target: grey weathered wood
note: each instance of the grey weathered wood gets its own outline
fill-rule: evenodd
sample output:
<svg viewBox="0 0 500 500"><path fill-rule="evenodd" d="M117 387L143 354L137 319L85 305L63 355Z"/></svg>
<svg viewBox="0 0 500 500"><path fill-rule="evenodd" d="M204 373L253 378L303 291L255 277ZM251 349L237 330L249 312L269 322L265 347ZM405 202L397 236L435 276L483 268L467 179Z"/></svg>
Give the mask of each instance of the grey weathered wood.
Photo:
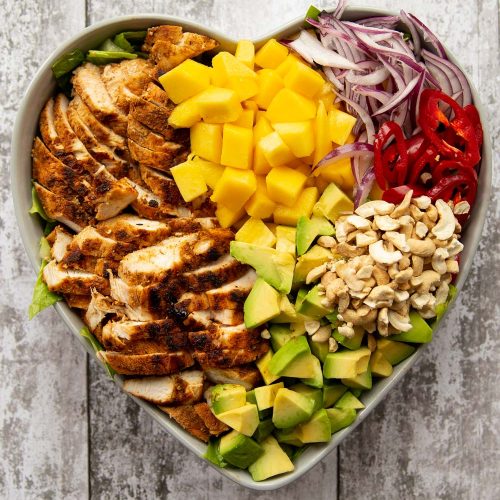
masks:
<svg viewBox="0 0 500 500"><path fill-rule="evenodd" d="M88 491L86 385L86 356L78 346L53 310L46 311L32 322L27 322L27 312L34 280L34 274L21 246L15 221L9 187L10 136L17 106L34 73L49 54L61 41L84 27L85 13L83 1L74 1L69 10L65 1L32 2L28 1L1 1L0 6L2 20L0 31L0 52L2 56L2 69L0 73L1 102L0 139L0 219L1 241L0 263L2 291L0 302L0 497L8 499L29 498L85 498Z"/></svg>
<svg viewBox="0 0 500 500"><path fill-rule="evenodd" d="M33 72L56 44L82 28L86 20L91 23L113 16L141 12L153 12L180 16L212 26L237 38L258 36L304 13L309 0L160 1L113 2L93 0L68 2L0 1L4 17L0 33L4 69L0 74L3 113L0 125L0 228L2 232L0 262L2 290L0 324L2 343L0 353L0 498L209 498L335 498L337 494L337 458L335 452L295 484L276 492L257 495L225 479L168 435L110 382L99 365L90 363L87 403L86 357L52 311L47 311L30 324L25 315L34 279L17 236L7 179L10 133L17 104ZM340 447L338 498L495 498L500 482L495 473L498 467L498 405L499 393L497 322L499 318L499 209L496 195L474 269L463 292L439 337L428 347L424 357L373 415ZM366 0L356 3L412 11L426 21L459 58L471 74L489 108L498 168L500 121L495 113L498 105L498 3L494 0L429 0ZM323 8L334 2L314 2Z"/></svg>

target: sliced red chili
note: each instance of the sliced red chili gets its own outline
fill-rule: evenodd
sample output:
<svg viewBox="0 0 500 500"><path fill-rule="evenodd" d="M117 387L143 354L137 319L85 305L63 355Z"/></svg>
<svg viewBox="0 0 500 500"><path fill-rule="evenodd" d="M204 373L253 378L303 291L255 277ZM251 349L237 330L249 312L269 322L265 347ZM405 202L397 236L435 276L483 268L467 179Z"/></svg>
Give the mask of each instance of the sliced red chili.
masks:
<svg viewBox="0 0 500 500"><path fill-rule="evenodd" d="M408 182L413 185L420 182L420 177L421 175L427 167L432 171L432 170L438 162L438 153L437 149L433 146L429 144L425 150L421 155L415 162L410 170Z"/></svg>
<svg viewBox="0 0 500 500"><path fill-rule="evenodd" d="M435 183L442 179L443 177L447 177L455 175L462 172L465 169L470 169L470 166L465 166L458 162L451 160L442 160L444 161L436 162L436 166L432 169L432 173L433 179Z"/></svg>
<svg viewBox="0 0 500 500"><path fill-rule="evenodd" d="M387 202L397 204L401 203L408 191L412 190L413 192L412 197L417 197L426 194L425 189L418 186L410 185L399 185L401 186L393 187L388 189L383 192L382 199Z"/></svg>
<svg viewBox="0 0 500 500"><path fill-rule="evenodd" d="M441 178L432 188L428 190L427 195L431 198L433 202L439 199L443 199L447 201L451 199L458 199L456 196L459 195L459 200L462 201L467 201L472 208L475 199L477 190L477 174L474 169L468 168L464 168L457 174Z"/></svg>
<svg viewBox="0 0 500 500"><path fill-rule="evenodd" d="M474 105L468 105L464 107L465 114L466 113L473 125L475 129L477 142L480 150L483 142L483 131L481 122L478 110Z"/></svg>

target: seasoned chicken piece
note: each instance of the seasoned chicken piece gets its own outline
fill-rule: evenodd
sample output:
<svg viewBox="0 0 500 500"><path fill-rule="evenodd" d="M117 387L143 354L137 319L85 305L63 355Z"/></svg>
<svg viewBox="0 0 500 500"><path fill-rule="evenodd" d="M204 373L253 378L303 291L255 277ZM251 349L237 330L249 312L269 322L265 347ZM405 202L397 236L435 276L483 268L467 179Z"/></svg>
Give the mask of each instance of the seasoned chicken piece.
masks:
<svg viewBox="0 0 500 500"><path fill-rule="evenodd" d="M267 344L261 343L256 343L245 349L223 349L221 348L209 349L205 351L200 350L196 350L193 355L200 365L211 367L233 367L254 362L267 352L269 348Z"/></svg>
<svg viewBox="0 0 500 500"><path fill-rule="evenodd" d="M139 250L128 255L121 261L118 276L129 284L137 284L164 281L175 275L193 270L200 266L216 260L228 252L230 242L234 234L228 229L215 228L181 236L171 237L165 240L161 244Z"/></svg>
<svg viewBox="0 0 500 500"><path fill-rule="evenodd" d="M64 297L68 306L75 309L87 310L91 300L90 295L83 295L65 294Z"/></svg>
<svg viewBox="0 0 500 500"><path fill-rule="evenodd" d="M92 288L91 293L91 299L86 311L84 318L85 322L93 333L98 328L107 315L113 314L111 315L123 316L126 314L123 306L116 303L108 296L103 295ZM102 340L102 331L100 337Z"/></svg>
<svg viewBox="0 0 500 500"><path fill-rule="evenodd" d="M210 436L210 432L201 417L197 414L192 405L185 405L187 406L169 407L165 407L159 406L160 409L166 413L173 419L183 428L192 435L204 442L208 442Z"/></svg>
<svg viewBox="0 0 500 500"><path fill-rule="evenodd" d="M230 368L225 368L207 367L203 366L203 370L208 380L216 384L236 384L243 385L247 391L251 390L261 382L261 376L259 371L255 366L249 365L247 366L241 366Z"/></svg>
<svg viewBox="0 0 500 500"><path fill-rule="evenodd" d="M154 82L150 82L142 94L143 98L152 103L158 106L162 107L166 107L171 110L173 106L172 102L169 98L166 92L158 85Z"/></svg>
<svg viewBox="0 0 500 500"><path fill-rule="evenodd" d="M220 227L217 219L213 217L207 217L193 218L187 217L185 218L180 218L170 219L167 224L171 231L172 235L185 234L197 232L204 229L212 229Z"/></svg>
<svg viewBox="0 0 500 500"><path fill-rule="evenodd" d="M226 431L230 430L229 426L219 420L212 412L209 406L206 402L202 402L194 405L194 410L196 413L203 421L212 436L218 436Z"/></svg>
<svg viewBox="0 0 500 500"><path fill-rule="evenodd" d="M148 85L155 78L155 67L150 61L140 58L129 60L124 60L118 63L114 63L105 65L102 70L101 77L107 91L115 105L119 108L126 114L128 114L130 103L134 98L141 95Z"/></svg>
<svg viewBox="0 0 500 500"><path fill-rule="evenodd" d="M202 372L198 370L187 370L171 376L154 377L134 378L125 380L123 384L123 389L127 392L135 396L159 405L176 404L191 404L200 400L202 396L204 377Z"/></svg>
<svg viewBox="0 0 500 500"><path fill-rule="evenodd" d="M43 270L43 278L50 291L54 292L81 295L90 294L91 289L94 288L104 294L109 294L109 284L107 280L94 274L81 271L65 269L62 265L52 259Z"/></svg>
<svg viewBox="0 0 500 500"><path fill-rule="evenodd" d="M246 328L244 323L234 326L226 326L213 323L205 330L193 332L189 332L189 339L194 349L204 351L222 349L244 349L255 344L259 344L264 342L260 335L260 332Z"/></svg>
<svg viewBox="0 0 500 500"><path fill-rule="evenodd" d="M167 155L171 155L174 148L180 149L182 144L178 144L175 140L176 135L180 137L183 141L182 145L186 151L188 149L184 146L188 143L187 131L185 129L181 135L180 130L175 134L176 130L172 129L169 137L167 138L153 131L132 116L131 114L129 117L127 133L128 134L128 138L144 148L156 152L164 153Z"/></svg>
<svg viewBox="0 0 500 500"><path fill-rule="evenodd" d="M163 203L186 206L186 202L184 201L174 180L163 173L159 171L141 164L139 169L142 180L153 193L160 198Z"/></svg>
<svg viewBox="0 0 500 500"><path fill-rule="evenodd" d="M218 46L218 42L206 36L189 32L183 33L182 28L178 26L168 26L164 25L151 28L149 30L143 46L143 50L150 53L150 58L157 66L159 73L167 72L187 59L195 57L207 51L212 50Z"/></svg>
<svg viewBox="0 0 500 500"><path fill-rule="evenodd" d="M241 324L244 319L243 311L235 309L224 309L220 310L216 310L196 311L191 313L188 317L185 323L187 326L194 327L198 329L206 329L213 323L218 323L227 326L235 326Z"/></svg>
<svg viewBox="0 0 500 500"><path fill-rule="evenodd" d="M119 261L111 258L100 258L89 255L85 255L78 250L74 250L66 254L61 262L64 268L69 269L79 270L91 273L107 278L110 276L110 273L116 273L119 266Z"/></svg>
<svg viewBox="0 0 500 500"><path fill-rule="evenodd" d="M81 98L97 119L105 125L109 126L113 131L122 136L126 136L127 120L127 114L117 106L113 101L106 88L101 76L102 69L97 66L90 63L85 63L74 70L72 80L74 92Z"/></svg>
<svg viewBox="0 0 500 500"><path fill-rule="evenodd" d="M131 118L142 124L148 128L154 133L164 137L165 140L171 140L174 135L174 130L168 123L168 119L174 107L173 103L168 107L160 107L152 103L141 97L134 100L130 106L129 120Z"/></svg>
<svg viewBox="0 0 500 500"><path fill-rule="evenodd" d="M73 238L73 235L66 231L63 226L57 225L52 231L46 238L48 242L51 247L50 253L52 258L56 260L56 262L60 262L63 258L67 251L67 249Z"/></svg>
<svg viewBox="0 0 500 500"><path fill-rule="evenodd" d="M237 309L241 308L246 298L250 292L256 279L255 271L249 270L240 278L219 288L213 289L203 293L196 293L188 292L183 294L176 305L176 309L185 313L186 317L190 312L212 309L212 310L231 309Z"/></svg>
<svg viewBox="0 0 500 500"><path fill-rule="evenodd" d="M110 365L117 373L125 375L168 375L193 366L194 362L192 356L187 352L143 354L131 355L118 352L108 351L100 351L97 356Z"/></svg>
<svg viewBox="0 0 500 500"><path fill-rule="evenodd" d="M188 153L188 149L179 144L171 142L164 143L165 145L164 149L168 149L168 151L154 150L148 149L134 141L129 136L128 143L129 150L132 159L141 165L143 165L157 169L162 171L169 172L170 168L183 162L186 160Z"/></svg>
<svg viewBox="0 0 500 500"><path fill-rule="evenodd" d="M130 204L133 204L138 196L138 192L134 188L131 182L126 177L114 182L110 182L111 187L105 194L97 199L98 203L96 213L96 219L99 221L108 219L117 215ZM107 172L104 165L100 173ZM96 193L100 193L98 188Z"/></svg>
<svg viewBox="0 0 500 500"><path fill-rule="evenodd" d="M40 133L44 142L47 147L54 155L54 156L74 170L75 170L81 173L86 172L78 164L74 164L76 161L71 153L65 151L65 149L59 137L55 126L54 117L54 99L50 97L44 106L40 115L39 124Z"/></svg>

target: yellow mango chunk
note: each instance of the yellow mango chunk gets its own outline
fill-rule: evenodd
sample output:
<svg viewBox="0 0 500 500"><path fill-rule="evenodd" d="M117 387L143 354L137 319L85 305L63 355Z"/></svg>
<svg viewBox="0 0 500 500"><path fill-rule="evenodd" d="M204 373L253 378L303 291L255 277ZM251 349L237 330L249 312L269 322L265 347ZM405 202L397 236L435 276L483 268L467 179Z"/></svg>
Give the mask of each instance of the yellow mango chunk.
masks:
<svg viewBox="0 0 500 500"><path fill-rule="evenodd" d="M257 94L253 97L260 109L267 109L270 103L275 96L284 86L283 80L274 70L268 69L263 69L257 72L258 82L258 86L259 88Z"/></svg>
<svg viewBox="0 0 500 500"><path fill-rule="evenodd" d="M175 128L190 128L202 119L199 110L197 100L197 95L184 101L175 107L168 119L168 124Z"/></svg>
<svg viewBox="0 0 500 500"><path fill-rule="evenodd" d="M230 89L215 87L210 87L205 90L196 96L196 101L200 115L205 122L210 123L225 123L234 121L238 119L242 111L238 96L234 90Z"/></svg>
<svg viewBox="0 0 500 500"><path fill-rule="evenodd" d="M314 155L313 165L315 165L321 160L333 149L330 137L329 125L327 112L324 104L320 101L318 105L317 113L315 123L315 135L316 141Z"/></svg>
<svg viewBox="0 0 500 500"><path fill-rule="evenodd" d="M207 186L198 164L195 163L197 162L187 161L171 168L170 171L183 199L187 202L191 201L207 191Z"/></svg>
<svg viewBox="0 0 500 500"><path fill-rule="evenodd" d="M356 117L338 109L333 109L328 112L328 122L331 141L339 145L344 145L348 139L356 122Z"/></svg>
<svg viewBox="0 0 500 500"><path fill-rule="evenodd" d="M323 193L318 201L314 206L313 211L314 215L327 217L326 218L333 222L341 216L347 213L353 213L354 207L352 200L333 183L330 183Z"/></svg>
<svg viewBox="0 0 500 500"><path fill-rule="evenodd" d="M227 166L242 169L247 169L251 167L252 159L253 133L252 129L237 126L230 123L223 124L223 135L221 159L221 164Z"/></svg>
<svg viewBox="0 0 500 500"><path fill-rule="evenodd" d="M254 66L255 52L255 48L253 42L246 40L240 40L237 45L235 53L235 57L246 66L253 71Z"/></svg>
<svg viewBox="0 0 500 500"><path fill-rule="evenodd" d="M310 120L316 116L316 104L311 100L292 90L287 88L284 88L278 92L271 102L267 110L266 117L272 122L289 122Z"/></svg>
<svg viewBox="0 0 500 500"><path fill-rule="evenodd" d="M266 175L270 171L272 167L268 162L261 147L259 143L257 143L254 148L253 164L253 168L254 172L258 175Z"/></svg>
<svg viewBox="0 0 500 500"><path fill-rule="evenodd" d="M333 182L344 191L351 193L355 183L355 179L351 167L351 161L348 157L343 159L339 160L332 164L315 170L314 175L319 176L329 182Z"/></svg>
<svg viewBox="0 0 500 500"><path fill-rule="evenodd" d="M290 53L286 58L275 70L279 75L283 78L286 74L296 62L301 62L300 58L295 55L296 54Z"/></svg>
<svg viewBox="0 0 500 500"><path fill-rule="evenodd" d="M233 55L228 52L219 52L212 60L214 72L213 78L216 85L219 86L233 89L238 95L240 100L245 100L253 96L257 93L258 89L257 77L255 73Z"/></svg>
<svg viewBox="0 0 500 500"><path fill-rule="evenodd" d="M379 186L375 181L368 197L372 200L381 200L383 195L383 192Z"/></svg>
<svg viewBox="0 0 500 500"><path fill-rule="evenodd" d="M257 104L254 100L247 100L242 102L242 107L245 109L253 110L256 118L256 115L259 110L259 108Z"/></svg>
<svg viewBox="0 0 500 500"><path fill-rule="evenodd" d="M319 94L323 87L324 81L320 74L310 67L300 62L294 63L286 74L283 79L285 86L297 92L306 97L311 98Z"/></svg>
<svg viewBox="0 0 500 500"><path fill-rule="evenodd" d="M277 203L290 207L294 205L298 198L302 190L307 179L305 175L293 169L284 166L280 166L272 169L266 177L267 190L269 197Z"/></svg>
<svg viewBox="0 0 500 500"><path fill-rule="evenodd" d="M281 166L294 159L293 153L277 132L274 131L263 138L258 143L268 163L273 167Z"/></svg>
<svg viewBox="0 0 500 500"><path fill-rule="evenodd" d="M289 52L289 51L285 46L281 44L275 39L270 39L258 50L255 56L255 63L262 68L268 68L272 69L277 67L281 63L285 60Z"/></svg>
<svg viewBox="0 0 500 500"><path fill-rule="evenodd" d="M193 125L190 130L191 151L202 158L216 163L220 163L222 144L222 125L200 122Z"/></svg>
<svg viewBox="0 0 500 500"><path fill-rule="evenodd" d="M218 220L221 227L226 228L230 227L236 224L245 214L245 210L242 208L236 210L232 210L218 203L216 211L216 216Z"/></svg>
<svg viewBox="0 0 500 500"><path fill-rule="evenodd" d="M277 131L280 136L290 149L295 157L301 158L309 156L313 152L315 145L315 140L313 126L311 121L304 121L300 122L273 123L274 130Z"/></svg>
<svg viewBox="0 0 500 500"><path fill-rule="evenodd" d="M256 181L256 177L253 171L249 170L243 170L230 167L226 167L214 190L211 200L215 202L220 203L232 211L235 212L241 209L256 190L257 186Z"/></svg>
<svg viewBox="0 0 500 500"><path fill-rule="evenodd" d="M272 133L273 132L273 128L265 116L266 115L258 114L256 118L256 123L253 130L254 134L254 144L256 144L264 137Z"/></svg>
<svg viewBox="0 0 500 500"><path fill-rule="evenodd" d="M236 121L232 122L230 122L234 125L246 128L248 128L252 129L254 124L255 112L254 110L250 109L243 109L243 110L240 116Z"/></svg>
<svg viewBox="0 0 500 500"><path fill-rule="evenodd" d="M257 189L245 206L246 212L252 217L260 219L265 219L271 216L276 206L276 203L270 199L267 193L267 188L265 178L261 176L257 176Z"/></svg>
<svg viewBox="0 0 500 500"><path fill-rule="evenodd" d="M320 92L316 97L317 101L322 101L327 111L330 111L335 108L341 104L335 104L335 95L333 91L332 86L329 82L324 82L322 88Z"/></svg>
<svg viewBox="0 0 500 500"><path fill-rule="evenodd" d="M276 250L280 252L286 252L291 253L295 258L296 252L296 229L297 228L279 225L276 228ZM287 207L282 207L287 210L291 210Z"/></svg>
<svg viewBox="0 0 500 500"><path fill-rule="evenodd" d="M204 65L189 59L188 59L158 78L159 81L170 98L174 103L178 104L208 88L210 84L211 69Z"/></svg>
<svg viewBox="0 0 500 500"><path fill-rule="evenodd" d="M273 247L276 242L276 238L272 231L260 219L251 217L242 226L235 235L235 240L266 247Z"/></svg>
<svg viewBox="0 0 500 500"><path fill-rule="evenodd" d="M197 164L202 175L207 185L213 190L222 175L224 168L222 165L196 157L191 161Z"/></svg>
<svg viewBox="0 0 500 500"><path fill-rule="evenodd" d="M296 226L299 218L302 216L310 217L314 206L318 199L319 195L318 189L315 187L308 187L303 190L295 204L291 207L280 205L274 210L274 222L277 224L281 224L291 226Z"/></svg>

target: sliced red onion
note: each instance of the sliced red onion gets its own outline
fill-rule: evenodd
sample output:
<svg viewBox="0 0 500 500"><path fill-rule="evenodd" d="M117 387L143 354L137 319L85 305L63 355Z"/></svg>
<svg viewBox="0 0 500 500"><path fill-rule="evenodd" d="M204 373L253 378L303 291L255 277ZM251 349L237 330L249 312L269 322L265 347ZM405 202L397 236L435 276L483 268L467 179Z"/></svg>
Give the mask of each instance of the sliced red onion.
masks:
<svg viewBox="0 0 500 500"><path fill-rule="evenodd" d="M364 26L356 22L344 21L343 24L354 32L358 32L370 35L370 36L392 34L390 35L401 37L403 36L401 32L395 30L384 28L378 28L374 27Z"/></svg>
<svg viewBox="0 0 500 500"><path fill-rule="evenodd" d="M342 159L347 158L352 158L357 156L366 155L373 155L374 148L372 144L366 143L357 142L350 144L346 144L337 148L333 150L329 153L313 167L313 171L319 168L328 166Z"/></svg>
<svg viewBox="0 0 500 500"><path fill-rule="evenodd" d="M356 75L351 71L347 73L346 78L350 82L357 85L367 85L372 86L377 85L383 82L388 78L390 74L387 68L381 66L376 70L366 75Z"/></svg>
<svg viewBox="0 0 500 500"><path fill-rule="evenodd" d="M356 85L353 87L353 91L365 96L373 98L380 102L381 104L385 104L391 98L392 94L383 90L379 90L368 86Z"/></svg>
<svg viewBox="0 0 500 500"><path fill-rule="evenodd" d="M354 208L356 208L363 204L366 200L373 186L375 179L374 168L369 168L371 169L367 170L362 179L361 183L357 186L354 201Z"/></svg>
<svg viewBox="0 0 500 500"><path fill-rule="evenodd" d="M337 18L340 19L343 14L344 11L347 6L347 1L345 0L339 0L337 4L337 6L332 15Z"/></svg>
<svg viewBox="0 0 500 500"><path fill-rule="evenodd" d="M436 36L425 24L412 14L408 14L409 19L415 24L416 28L420 31L422 36L422 40L429 43L436 51L438 56L442 58L447 59L446 51L445 51L444 47Z"/></svg>
<svg viewBox="0 0 500 500"><path fill-rule="evenodd" d="M378 16L376 17L372 17L359 20L357 23L364 26L379 28L387 28L392 29L396 27L400 20L398 16Z"/></svg>
<svg viewBox="0 0 500 500"><path fill-rule="evenodd" d="M420 57L421 47L421 43L420 36L417 30L413 21L412 21L404 10L401 10L400 13L401 20L408 28L410 32L412 38L413 44L413 51L415 54L418 61Z"/></svg>
<svg viewBox="0 0 500 500"><path fill-rule="evenodd" d="M377 116L387 112L391 111L407 99L411 95L417 84L421 76L419 75L409 82L402 90L397 92L387 103L375 112L373 116Z"/></svg>

